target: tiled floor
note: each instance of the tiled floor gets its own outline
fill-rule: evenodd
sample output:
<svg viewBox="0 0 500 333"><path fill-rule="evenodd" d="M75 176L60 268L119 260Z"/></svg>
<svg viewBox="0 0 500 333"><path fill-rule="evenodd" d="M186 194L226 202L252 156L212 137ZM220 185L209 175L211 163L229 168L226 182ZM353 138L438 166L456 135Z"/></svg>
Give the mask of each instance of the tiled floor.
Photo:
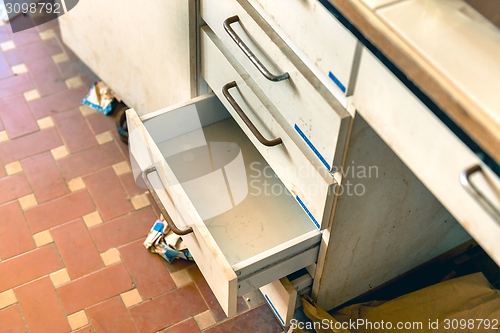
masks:
<svg viewBox="0 0 500 333"><path fill-rule="evenodd" d="M89 69L61 44L57 22L50 22L46 25L12 35L9 25L0 26L0 332L45 332L49 333L70 332L156 332L175 333L208 332L274 333L283 331L266 305L252 305L239 298L239 315L228 320L195 264L181 261L171 265L145 250L142 243L156 217L153 206L137 207L134 199L144 195L144 189L136 186L129 166L127 146L120 142L114 129L114 120L78 104L96 78Z"/></svg>

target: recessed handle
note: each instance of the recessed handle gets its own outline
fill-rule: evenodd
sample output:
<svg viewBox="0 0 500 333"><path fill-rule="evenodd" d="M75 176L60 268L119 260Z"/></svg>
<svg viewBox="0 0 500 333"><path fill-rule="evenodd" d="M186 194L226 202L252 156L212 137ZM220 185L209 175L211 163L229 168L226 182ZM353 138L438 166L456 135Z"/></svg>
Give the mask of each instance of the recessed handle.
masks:
<svg viewBox="0 0 500 333"><path fill-rule="evenodd" d="M276 82L288 79L289 75L286 71L285 73L276 75L271 73L261 62L255 55L241 39L231 27L231 24L239 21L239 17L236 15L226 19L223 23L223 26L227 33L248 58L256 67L263 76L268 80Z"/></svg>
<svg viewBox="0 0 500 333"><path fill-rule="evenodd" d="M264 137L247 116L234 99L229 92L229 89L233 88L237 86L235 81L232 81L223 86L222 91L223 95L231 105L240 117L250 130L259 141L261 143L266 146L272 147L278 145L282 143L282 139L278 138L270 140L268 140Z"/></svg>
<svg viewBox="0 0 500 333"><path fill-rule="evenodd" d="M463 187L480 203L487 212L499 222L500 222L500 213L496 207L491 203L483 193L479 191L477 187L469 180L473 173L479 172L484 173L480 165L475 165L463 171L460 175L460 181Z"/></svg>
<svg viewBox="0 0 500 333"><path fill-rule="evenodd" d="M142 178L153 199L157 205L166 221L170 229L176 234L182 236L193 232L192 228L190 227L184 230L180 230L175 224L161 202L159 197L148 178L149 174L157 171L155 166L151 166L142 172Z"/></svg>

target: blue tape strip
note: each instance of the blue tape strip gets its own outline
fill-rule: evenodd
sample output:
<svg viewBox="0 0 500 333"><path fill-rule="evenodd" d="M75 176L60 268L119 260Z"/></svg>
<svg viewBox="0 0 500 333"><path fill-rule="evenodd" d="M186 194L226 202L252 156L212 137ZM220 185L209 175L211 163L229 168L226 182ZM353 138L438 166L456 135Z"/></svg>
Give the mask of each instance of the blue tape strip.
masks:
<svg viewBox="0 0 500 333"><path fill-rule="evenodd" d="M296 123L294 126L295 129L299 134L302 138L308 145L313 151L315 154L329 171L331 170L331 168L329 164L321 154L307 137L298 126Z"/></svg>
<svg viewBox="0 0 500 333"><path fill-rule="evenodd" d="M347 92L345 87L335 75L330 71L329 71L328 75L331 80L340 88L343 93Z"/></svg>
<svg viewBox="0 0 500 333"><path fill-rule="evenodd" d="M322 228L321 227L320 225L312 214L303 202L298 195L296 195L296 199L303 209L307 214L313 222L318 229Z"/></svg>
<svg viewBox="0 0 500 333"><path fill-rule="evenodd" d="M155 231L163 233L164 226L162 222L155 222L153 229Z"/></svg>
<svg viewBox="0 0 500 333"><path fill-rule="evenodd" d="M264 294L265 297L267 301L271 306L273 310L281 322L283 326L284 324L285 326L285 322L284 321L278 312L274 305L269 298L267 294Z"/></svg>

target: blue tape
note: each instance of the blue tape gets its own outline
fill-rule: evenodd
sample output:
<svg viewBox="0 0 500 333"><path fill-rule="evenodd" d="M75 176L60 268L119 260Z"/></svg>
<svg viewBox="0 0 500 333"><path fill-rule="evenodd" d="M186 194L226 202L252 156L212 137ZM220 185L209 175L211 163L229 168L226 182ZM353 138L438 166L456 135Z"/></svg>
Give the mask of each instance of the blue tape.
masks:
<svg viewBox="0 0 500 333"><path fill-rule="evenodd" d="M264 294L265 297L268 302L271 306L273 310L283 325L285 325L285 322L284 321L273 304L269 298L267 294Z"/></svg>
<svg viewBox="0 0 500 333"><path fill-rule="evenodd" d="M159 232L163 233L164 229L164 226L162 222L156 221L158 222L155 222L153 229L154 230L158 232Z"/></svg>
<svg viewBox="0 0 500 333"><path fill-rule="evenodd" d="M295 129L299 134L302 138L308 145L313 151L315 154L317 156L327 169L329 172L331 169L331 168L329 164L321 154L307 137L298 126L296 123L294 126Z"/></svg>
<svg viewBox="0 0 500 333"><path fill-rule="evenodd" d="M329 71L328 75L331 80L340 88L343 93L347 92L345 87L335 75L330 71Z"/></svg>
<svg viewBox="0 0 500 333"><path fill-rule="evenodd" d="M322 228L321 227L320 225L312 214L303 202L298 195L296 195L296 199L303 209L307 214L313 222L318 229Z"/></svg>

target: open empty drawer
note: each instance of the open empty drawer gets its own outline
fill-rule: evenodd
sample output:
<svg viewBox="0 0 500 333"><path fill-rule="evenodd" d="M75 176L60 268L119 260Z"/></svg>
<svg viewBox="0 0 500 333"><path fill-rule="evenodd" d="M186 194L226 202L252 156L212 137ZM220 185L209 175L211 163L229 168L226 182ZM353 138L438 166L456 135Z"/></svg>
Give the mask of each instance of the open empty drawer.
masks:
<svg viewBox="0 0 500 333"><path fill-rule="evenodd" d="M237 297L287 275L316 261L321 237L321 233L276 176L269 177L270 168L263 158L217 98L213 95L205 95L194 99L183 105L158 111L140 118L132 108L127 111L130 152L136 179L143 180L171 220L172 229L184 235L183 239L227 316L235 315Z"/></svg>

